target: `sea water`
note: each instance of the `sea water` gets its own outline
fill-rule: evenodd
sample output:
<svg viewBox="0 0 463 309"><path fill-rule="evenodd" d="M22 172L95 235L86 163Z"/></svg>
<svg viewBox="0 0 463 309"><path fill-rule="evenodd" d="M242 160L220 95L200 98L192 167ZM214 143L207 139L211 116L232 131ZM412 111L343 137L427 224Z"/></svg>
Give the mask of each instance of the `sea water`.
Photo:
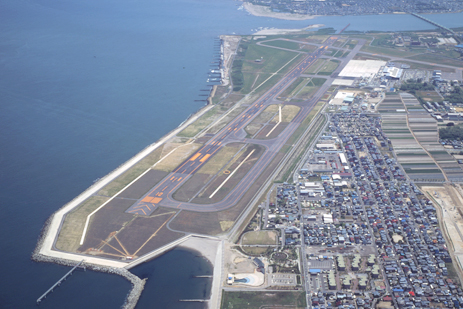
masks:
<svg viewBox="0 0 463 309"><path fill-rule="evenodd" d="M202 106L200 92L206 85L207 73L214 55L214 40L221 34L248 34L257 27L300 28L313 24L322 24L340 30L350 23L349 30L414 30L435 28L422 20L406 15L324 17L303 21L289 21L253 16L237 9L241 2L226 0L5 0L0 2L0 250L0 308L32 308L36 299L67 271L67 267L32 262L30 258L43 224L51 214L91 185L94 180L104 176L135 154L173 129ZM77 271L39 305L45 308L116 308L121 306L131 286L121 277L88 271ZM169 267L167 272L158 265L168 264L173 254L178 265L189 261L191 252L183 250L170 252L158 259L141 266L150 269L137 274L148 276L148 282L176 283L186 279L185 285L172 284L172 293L159 293L160 285L148 283L140 301L139 308L153 308L154 303L166 304L181 297L200 298L209 285L202 282L199 289L192 287L188 278L183 277L185 270L180 267ZM458 27L463 19L462 13L426 16L448 27ZM201 264L191 263L191 271Z"/></svg>

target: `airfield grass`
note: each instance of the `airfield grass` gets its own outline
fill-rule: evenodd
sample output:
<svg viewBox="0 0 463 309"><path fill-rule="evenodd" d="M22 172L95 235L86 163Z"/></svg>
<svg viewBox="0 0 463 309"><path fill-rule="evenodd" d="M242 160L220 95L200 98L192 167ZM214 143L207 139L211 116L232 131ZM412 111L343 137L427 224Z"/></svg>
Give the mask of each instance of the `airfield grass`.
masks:
<svg viewBox="0 0 463 309"><path fill-rule="evenodd" d="M161 171L170 172L173 170L182 162L202 146L202 144L194 143L188 144L181 145L172 153L155 166L155 169Z"/></svg>
<svg viewBox="0 0 463 309"><path fill-rule="evenodd" d="M276 104L272 104L268 106L258 115L258 116L254 118L248 126L246 126L245 130L248 134L252 136L253 135L262 127L262 124L267 123L278 111L278 105Z"/></svg>
<svg viewBox="0 0 463 309"><path fill-rule="evenodd" d="M319 58L303 72L305 73L303 74L316 74L326 61L325 59Z"/></svg>
<svg viewBox="0 0 463 309"><path fill-rule="evenodd" d="M457 67L463 67L463 62L459 61L457 61L454 59L445 58L438 55L427 53L423 54L415 55L407 57L408 59L421 61L425 62L429 62L432 64L438 64Z"/></svg>
<svg viewBox="0 0 463 309"><path fill-rule="evenodd" d="M300 89L306 85L309 79L310 78L303 78L299 77L292 82L281 94L280 97L284 98L289 97L289 98L294 96Z"/></svg>
<svg viewBox="0 0 463 309"><path fill-rule="evenodd" d="M215 155L209 160L207 161L205 165L198 170L198 173L207 174L213 175L220 171L224 166L228 162L235 156L243 144L234 143L224 147Z"/></svg>
<svg viewBox="0 0 463 309"><path fill-rule="evenodd" d="M279 292L271 291L252 291L246 292L242 291L238 292L232 292L223 290L222 297L221 309L245 308L250 309L273 308L291 308L298 309L306 307L306 296L304 291L283 291Z"/></svg>
<svg viewBox="0 0 463 309"><path fill-rule="evenodd" d="M79 206L67 214L64 221L58 236L56 243L56 248L63 251L71 252L75 252L80 246L80 241L85 224L87 216L110 198L99 196L92 196L85 201Z"/></svg>
<svg viewBox="0 0 463 309"><path fill-rule="evenodd" d="M243 105L236 108L224 117L208 130L207 133L212 133L214 134L218 132L229 123L248 107L248 106Z"/></svg>
<svg viewBox="0 0 463 309"><path fill-rule="evenodd" d="M293 118L297 115L300 110L300 107L293 105L284 105L282 108L282 122L291 122ZM278 122L279 118L278 112L275 116L272 121L274 122Z"/></svg>
<svg viewBox="0 0 463 309"><path fill-rule="evenodd" d="M330 61L326 61L322 67L320 69L317 74L320 75L331 75L336 69L339 65L339 61L333 60L328 60Z"/></svg>
<svg viewBox="0 0 463 309"><path fill-rule="evenodd" d="M223 113L228 109L219 105L216 105L207 112L204 114L194 122L188 126L178 134L177 135L177 136L182 137L193 137L195 136L201 131L213 122L218 116L218 115Z"/></svg>
<svg viewBox="0 0 463 309"><path fill-rule="evenodd" d="M140 175L158 161L161 157L162 151L164 146L160 146L141 160L128 170L110 183L101 189L97 194L104 196L112 196L118 192Z"/></svg>
<svg viewBox="0 0 463 309"><path fill-rule="evenodd" d="M263 45L265 45L277 47L294 50L298 50L300 49L300 45L299 44L295 42L278 39L279 40L268 41L263 43Z"/></svg>
<svg viewBox="0 0 463 309"><path fill-rule="evenodd" d="M249 44L245 57L242 69L243 72L249 71L257 73L275 73L279 69L285 64L297 55L293 52L278 50L272 48L261 46L254 44ZM260 59L262 57L262 62L255 62L256 59Z"/></svg>

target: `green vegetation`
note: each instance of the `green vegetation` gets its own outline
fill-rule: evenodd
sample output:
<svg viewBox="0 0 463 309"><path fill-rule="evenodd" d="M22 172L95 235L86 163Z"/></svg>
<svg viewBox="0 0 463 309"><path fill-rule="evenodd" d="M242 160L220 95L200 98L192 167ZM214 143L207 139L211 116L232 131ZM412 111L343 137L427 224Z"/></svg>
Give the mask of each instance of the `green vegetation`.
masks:
<svg viewBox="0 0 463 309"><path fill-rule="evenodd" d="M255 309L278 307L285 307L296 309L301 309L306 307L306 297L305 292L297 291L298 292L288 291L283 291L279 292L269 291L232 292L223 290L222 299L221 309L234 309L238 308Z"/></svg>
<svg viewBox="0 0 463 309"><path fill-rule="evenodd" d="M311 81L312 85L318 87L322 86L326 81L326 79L322 78L313 78ZM307 84L310 85L310 84L311 83Z"/></svg>
<svg viewBox="0 0 463 309"><path fill-rule="evenodd" d="M332 34L336 33L336 29L335 29L331 27L326 27L328 28L322 28L317 30L317 34Z"/></svg>
<svg viewBox="0 0 463 309"><path fill-rule="evenodd" d="M452 90L451 94L446 96L445 99L445 100L450 102L451 103L463 103L463 91L461 87L455 86L453 92Z"/></svg>
<svg viewBox="0 0 463 309"><path fill-rule="evenodd" d="M204 114L194 122L188 126L177 135L177 136L182 137L193 137L213 122L217 116L219 114L223 113L227 109L217 105Z"/></svg>
<svg viewBox="0 0 463 309"><path fill-rule="evenodd" d="M241 60L234 60L233 63L231 71L231 77L233 85L233 91L240 91L242 88L244 83L244 79L242 71L243 61Z"/></svg>
<svg viewBox="0 0 463 309"><path fill-rule="evenodd" d="M413 94L417 91L425 91L429 90L430 91L434 91L434 87L432 84L424 82L425 83L418 82L414 82L410 80L400 86L400 90L405 91L407 91Z"/></svg>
<svg viewBox="0 0 463 309"><path fill-rule="evenodd" d="M458 126L450 126L448 127L439 129L439 137L442 139L450 139L463 140L463 128L462 128Z"/></svg>

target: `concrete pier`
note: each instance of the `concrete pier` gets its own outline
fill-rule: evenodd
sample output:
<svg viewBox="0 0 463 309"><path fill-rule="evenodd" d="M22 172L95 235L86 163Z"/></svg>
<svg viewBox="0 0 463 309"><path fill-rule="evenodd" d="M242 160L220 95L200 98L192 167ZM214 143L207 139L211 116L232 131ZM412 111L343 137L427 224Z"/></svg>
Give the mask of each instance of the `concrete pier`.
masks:
<svg viewBox="0 0 463 309"><path fill-rule="evenodd" d="M47 295L52 292L55 287L60 285L68 276L72 275L72 272L83 263L84 260L82 260L76 265L67 273L60 279L49 289L41 296L37 299L37 303L39 303L43 300L42 299L46 298ZM85 267L84 268L85 270Z"/></svg>

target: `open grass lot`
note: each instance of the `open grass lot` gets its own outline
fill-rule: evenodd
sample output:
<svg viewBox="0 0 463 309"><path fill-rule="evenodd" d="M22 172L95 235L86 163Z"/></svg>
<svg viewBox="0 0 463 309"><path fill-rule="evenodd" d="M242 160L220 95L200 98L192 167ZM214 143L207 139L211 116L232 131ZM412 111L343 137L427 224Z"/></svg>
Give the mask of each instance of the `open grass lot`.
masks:
<svg viewBox="0 0 463 309"><path fill-rule="evenodd" d="M297 291L285 291L277 292L273 291L271 292L261 291L239 292L223 291L222 296L222 302L221 309L232 309L241 308L252 309L275 308L290 308L297 309L306 307L306 301L305 292Z"/></svg>
<svg viewBox="0 0 463 309"><path fill-rule="evenodd" d="M112 196L118 192L149 168L160 159L162 154L163 146L160 146L120 176L104 187L98 192L98 195L108 196Z"/></svg>
<svg viewBox="0 0 463 309"><path fill-rule="evenodd" d="M242 237L242 241L240 242L244 245L276 245L277 243L277 239L278 235L277 235L276 231L267 230L264 230L260 231L252 231L245 233Z"/></svg>
<svg viewBox="0 0 463 309"><path fill-rule="evenodd" d="M424 100L426 101L439 102L443 101L442 97L435 91L417 91L416 94Z"/></svg>
<svg viewBox="0 0 463 309"><path fill-rule="evenodd" d="M339 61L333 60L329 60L328 62L327 60L324 64L319 70L317 74L320 75L331 75L339 65Z"/></svg>
<svg viewBox="0 0 463 309"><path fill-rule="evenodd" d="M219 105L216 105L210 110L204 114L198 119L183 130L178 134L178 136L183 137L192 137L196 136L199 132L205 128L227 110L227 108L225 108Z"/></svg>
<svg viewBox="0 0 463 309"><path fill-rule="evenodd" d="M278 70L285 64L297 55L297 54L293 52L280 50L267 47L250 44L248 47L243 64L242 70L243 72L250 71L256 73L274 73ZM257 62L254 60L263 58L261 62Z"/></svg>
<svg viewBox="0 0 463 309"><path fill-rule="evenodd" d="M442 57L436 54L426 53L422 54L416 55L406 57L409 59L426 62L430 62L432 64L439 64L458 67L463 67L463 62L448 58Z"/></svg>
<svg viewBox="0 0 463 309"><path fill-rule="evenodd" d="M386 47L370 46L366 43L361 49L361 51L367 52L375 54L381 54L387 56L400 57L404 58L408 57L412 57L418 55L418 53L411 52L400 50L399 48L391 47ZM425 61L427 60L423 60L421 61Z"/></svg>
<svg viewBox="0 0 463 309"><path fill-rule="evenodd" d="M106 197L96 196L92 196L81 204L81 205L74 209L66 215L63 225L59 233L58 238L56 243L56 247L60 250L71 252L75 252L79 248L80 244L79 244L84 227L87 216L102 204L109 199Z"/></svg>
<svg viewBox="0 0 463 309"><path fill-rule="evenodd" d="M170 155L166 157L154 167L156 168L154 169L166 172L170 172L202 146L201 144L195 143L189 144L182 144L177 147Z"/></svg>

